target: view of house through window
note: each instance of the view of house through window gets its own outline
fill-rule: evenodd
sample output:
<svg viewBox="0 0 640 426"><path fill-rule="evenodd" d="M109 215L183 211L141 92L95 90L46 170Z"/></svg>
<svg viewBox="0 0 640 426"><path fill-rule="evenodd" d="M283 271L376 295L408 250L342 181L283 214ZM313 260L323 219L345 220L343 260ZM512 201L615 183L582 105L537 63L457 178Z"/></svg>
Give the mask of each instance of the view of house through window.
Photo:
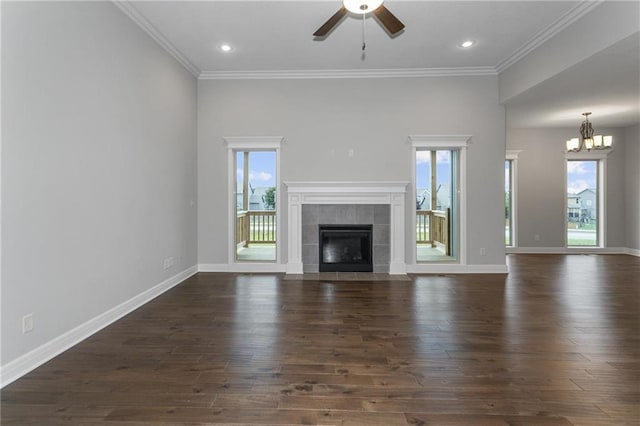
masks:
<svg viewBox="0 0 640 426"><path fill-rule="evenodd" d="M598 177L599 161L595 160L578 161L574 160L567 160L567 167L567 246L599 246L598 236L599 224L599 181Z"/></svg>
<svg viewBox="0 0 640 426"><path fill-rule="evenodd" d="M243 261L276 261L276 151L235 151L235 158L236 182L235 186L236 202L236 223L235 230L236 260Z"/></svg>
<svg viewBox="0 0 640 426"><path fill-rule="evenodd" d="M458 203L457 192L458 172L457 168L458 152L454 150L416 150L416 241L417 245L416 258L417 262L440 261L453 261L457 259L458 224Z"/></svg>
<svg viewBox="0 0 640 426"><path fill-rule="evenodd" d="M512 195L513 179L513 160L506 160L505 163L505 246L513 246L513 199Z"/></svg>

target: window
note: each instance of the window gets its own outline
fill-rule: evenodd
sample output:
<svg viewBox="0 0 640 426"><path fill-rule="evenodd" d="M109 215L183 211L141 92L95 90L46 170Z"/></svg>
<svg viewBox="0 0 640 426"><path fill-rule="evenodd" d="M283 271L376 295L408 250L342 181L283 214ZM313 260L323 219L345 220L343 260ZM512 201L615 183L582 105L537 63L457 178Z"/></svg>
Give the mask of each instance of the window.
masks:
<svg viewBox="0 0 640 426"><path fill-rule="evenodd" d="M516 174L518 154L522 151L508 150L506 153L506 159L504 165L504 169L505 173L504 178L504 182L505 216L505 226L504 230L506 247L516 247L516 220L517 216L516 189Z"/></svg>
<svg viewBox="0 0 640 426"><path fill-rule="evenodd" d="M597 247L602 246L602 231L601 198L603 160L577 159L568 159L566 165L566 239L568 247Z"/></svg>
<svg viewBox="0 0 640 426"><path fill-rule="evenodd" d="M456 260L457 254L457 225L458 209L457 195L458 169L457 164L458 154L457 150L416 150L415 164L416 199L416 262L441 261L449 261Z"/></svg>
<svg viewBox="0 0 640 426"><path fill-rule="evenodd" d="M413 148L412 164L416 206L413 224L414 230L413 258L416 263L415 271L432 271L434 265L428 263L453 263L466 264L466 176L467 148L471 140L471 136L463 135L410 135L409 140Z"/></svg>
<svg viewBox="0 0 640 426"><path fill-rule="evenodd" d="M512 220L512 160L506 160L505 163L505 246L512 246L513 237L512 236L513 231Z"/></svg>
<svg viewBox="0 0 640 426"><path fill-rule="evenodd" d="M236 220L235 227L236 260L243 261L276 261L276 151L235 151L235 157L236 182L235 189Z"/></svg>
<svg viewBox="0 0 640 426"><path fill-rule="evenodd" d="M282 137L233 137L224 139L228 147L229 185L230 202L229 215L229 234L230 258L234 262L252 263L277 262L279 258L278 244L280 232L278 228L279 220L279 201L278 197L279 179L279 154Z"/></svg>

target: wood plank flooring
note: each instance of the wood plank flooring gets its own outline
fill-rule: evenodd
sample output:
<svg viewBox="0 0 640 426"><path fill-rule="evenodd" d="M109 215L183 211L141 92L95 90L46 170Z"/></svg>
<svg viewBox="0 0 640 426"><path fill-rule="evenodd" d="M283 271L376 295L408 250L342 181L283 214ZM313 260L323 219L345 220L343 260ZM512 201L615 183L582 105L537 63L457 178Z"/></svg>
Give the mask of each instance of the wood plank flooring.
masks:
<svg viewBox="0 0 640 426"><path fill-rule="evenodd" d="M396 425L640 425L640 258L621 255L508 255L510 275L476 275L414 276L412 281L333 282L284 280L281 275L199 274L1 390L1 425L109 424L114 425L252 424Z"/></svg>

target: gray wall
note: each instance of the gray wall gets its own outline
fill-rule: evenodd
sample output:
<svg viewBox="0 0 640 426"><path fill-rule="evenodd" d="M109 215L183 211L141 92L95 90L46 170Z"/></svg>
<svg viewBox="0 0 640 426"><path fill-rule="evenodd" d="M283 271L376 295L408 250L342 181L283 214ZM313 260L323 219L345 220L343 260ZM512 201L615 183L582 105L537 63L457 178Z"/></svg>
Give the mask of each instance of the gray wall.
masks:
<svg viewBox="0 0 640 426"><path fill-rule="evenodd" d="M640 250L640 125L636 125L625 129L625 176L626 174L625 184L626 218L625 223L626 247L637 251Z"/></svg>
<svg viewBox="0 0 640 426"><path fill-rule="evenodd" d="M507 150L521 150L517 163L517 241L519 247L540 247L553 248L564 247L565 218L566 214L564 201L566 193L564 172L565 150L565 140L576 136L579 128L530 129L507 129ZM625 210L625 148L627 147L625 129L619 128L596 128L597 132L614 136L614 149L607 158L606 192L607 228L607 247L626 247ZM537 233L540 237L539 242L533 239Z"/></svg>
<svg viewBox="0 0 640 426"><path fill-rule="evenodd" d="M227 155L223 140L224 136L285 136L281 156L281 180L286 181L364 181L397 180L411 181L411 149L406 137L413 134L467 134L473 136L468 163L469 237L468 264L504 264L503 224L501 218L503 199L503 167L505 143L504 108L498 104L497 77L453 77L449 78L284 80L200 80L198 95L199 229L198 250L199 264L225 264L228 260L227 224L228 220ZM414 189L409 187L407 201L407 224L415 204L413 199ZM479 257L479 247L487 247L487 256ZM354 149L354 157L348 157L348 149ZM407 225L407 242L411 236Z"/></svg>
<svg viewBox="0 0 640 426"><path fill-rule="evenodd" d="M2 2L2 361L3 365L141 293L196 263L196 208L189 205L196 197L196 109L197 81L110 2ZM34 313L34 331L23 336L21 328L22 315ZM163 258L173 256L180 264L163 271Z"/></svg>

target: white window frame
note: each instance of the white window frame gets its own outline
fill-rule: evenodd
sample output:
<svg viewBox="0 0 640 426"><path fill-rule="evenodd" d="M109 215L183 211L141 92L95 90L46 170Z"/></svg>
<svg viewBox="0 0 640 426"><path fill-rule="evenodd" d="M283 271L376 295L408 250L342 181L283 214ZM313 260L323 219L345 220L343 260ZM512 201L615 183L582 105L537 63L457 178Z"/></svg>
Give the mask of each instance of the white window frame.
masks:
<svg viewBox="0 0 640 426"><path fill-rule="evenodd" d="M471 135L410 135L408 139L412 147L411 154L412 186L413 197L409 197L413 203L411 211L411 235L409 240L411 244L410 253L411 258L412 272L435 272L439 266L444 267L443 271L448 270L455 271L457 266L467 264L467 149L471 141ZM459 202L458 223L459 227L458 258L454 264L450 261L440 263L436 262L418 263L416 258L417 254L416 241L416 216L415 207L416 177L416 156L418 150L459 150L458 168L459 172L459 185L457 189L457 194Z"/></svg>
<svg viewBox="0 0 640 426"><path fill-rule="evenodd" d="M564 168L564 207L563 211L564 221L564 246L567 252L581 252L597 250L607 247L607 237L606 226L607 222L606 211L606 176L607 158L613 150L607 150L605 151L598 151L570 153L565 153ZM597 205L598 215L598 244L595 246L586 246L584 247L568 245L568 229L566 216L568 208L567 185L567 161L599 161L597 176L598 182Z"/></svg>
<svg viewBox="0 0 640 426"><path fill-rule="evenodd" d="M260 272L265 270L265 265L279 265L281 262L281 201L280 152L281 146L284 140L283 136L257 136L255 137L224 137L223 139L227 147L228 155L228 254L229 264L233 264L237 267L242 266L243 270ZM243 151L275 151L276 155L276 228L276 257L275 261L266 261L256 262L238 261L236 257L235 236L236 211L235 207L236 203L235 196L236 173L235 166L235 153ZM279 270L277 267L273 270Z"/></svg>
<svg viewBox="0 0 640 426"><path fill-rule="evenodd" d="M510 183L511 191L511 242L510 246L506 246L506 250L513 249L518 247L517 238L517 220L518 216L517 211L517 195L518 191L517 188L518 184L517 173L517 163L521 150L506 150L505 155L505 160L511 161L511 179Z"/></svg>

